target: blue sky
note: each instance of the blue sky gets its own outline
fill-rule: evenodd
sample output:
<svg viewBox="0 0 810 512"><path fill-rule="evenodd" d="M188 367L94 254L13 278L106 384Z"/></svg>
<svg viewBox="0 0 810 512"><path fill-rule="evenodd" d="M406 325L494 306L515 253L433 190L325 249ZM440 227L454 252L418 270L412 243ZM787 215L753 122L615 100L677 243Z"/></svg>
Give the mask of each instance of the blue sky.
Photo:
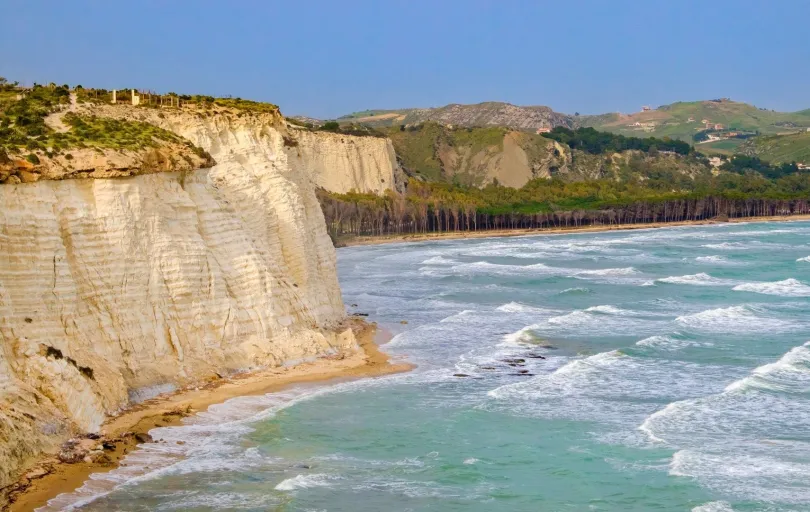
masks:
<svg viewBox="0 0 810 512"><path fill-rule="evenodd" d="M407 0L164 1L0 0L0 76L27 82L54 82L111 88L132 86L166 92L229 95L278 103L284 113L329 118L360 109L438 106L453 102L505 101L522 105L547 105L561 112L595 113L637 110L642 104L659 105L675 101L727 97L778 110L810 109L810 1L802 0L636 0L495 1Z"/></svg>

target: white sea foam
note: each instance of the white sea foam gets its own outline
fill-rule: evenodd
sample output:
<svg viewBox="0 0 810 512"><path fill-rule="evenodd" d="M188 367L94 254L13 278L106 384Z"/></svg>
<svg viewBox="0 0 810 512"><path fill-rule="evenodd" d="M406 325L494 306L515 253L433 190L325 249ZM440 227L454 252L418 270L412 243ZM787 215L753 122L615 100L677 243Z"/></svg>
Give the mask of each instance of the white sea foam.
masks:
<svg viewBox="0 0 810 512"><path fill-rule="evenodd" d="M636 344L638 346L655 348L655 349L667 351L674 351L681 350L688 347L705 347L712 346L712 343L707 341L700 342L679 337L664 335L656 335L639 340Z"/></svg>
<svg viewBox="0 0 810 512"><path fill-rule="evenodd" d="M502 305L496 308L496 311L500 312L509 313L538 313L547 312L548 310L527 305L513 301Z"/></svg>
<svg viewBox="0 0 810 512"><path fill-rule="evenodd" d="M656 406L654 400L666 400L671 397L696 396L710 389L721 389L715 379L722 369L711 365L701 365L677 361L633 357L617 351L610 351L572 360L551 373L539 374L531 379L499 387L489 391L488 396L494 399L493 407L506 407L511 413L554 418L563 418L623 425L627 431L654 412Z"/></svg>
<svg viewBox="0 0 810 512"><path fill-rule="evenodd" d="M609 305L590 307L584 310L576 310L565 314L549 317L545 323L539 323L536 330L541 333L547 332L554 335L599 335L612 336L630 334L651 333L663 326L664 317L653 313L626 310Z"/></svg>
<svg viewBox="0 0 810 512"><path fill-rule="evenodd" d="M597 306L593 306L584 310L587 312L593 312L606 314L617 315L629 315L634 314L634 312L626 310L621 309L611 305L599 305Z"/></svg>
<svg viewBox="0 0 810 512"><path fill-rule="evenodd" d="M751 250L772 249L783 248L787 246L781 244L755 241L751 241L741 242L737 241L735 242L727 242L708 244L703 245L702 247L717 250Z"/></svg>
<svg viewBox="0 0 810 512"><path fill-rule="evenodd" d="M533 333L534 330L539 328L540 324L535 324L533 325L527 326L515 332L508 334L503 337L502 345L507 346L522 346L528 344L537 343L537 338Z"/></svg>
<svg viewBox="0 0 810 512"><path fill-rule="evenodd" d="M733 291L744 291L770 295L790 297L806 297L810 296L810 287L795 279L790 278L781 281L773 282L751 283L744 283L734 287Z"/></svg>
<svg viewBox="0 0 810 512"><path fill-rule="evenodd" d="M754 388L786 392L803 393L810 392L810 341L803 345L792 349L776 362L763 365L754 369L750 376L734 382L725 388L725 392L742 391Z"/></svg>
<svg viewBox="0 0 810 512"><path fill-rule="evenodd" d="M723 256L715 255L705 256L695 257L695 261L702 263L721 264L728 264L729 260Z"/></svg>
<svg viewBox="0 0 810 512"><path fill-rule="evenodd" d="M580 270L575 272L574 275L579 276L593 276L602 277L634 275L640 273L633 267L626 267L622 268L610 268L602 269Z"/></svg>
<svg viewBox="0 0 810 512"><path fill-rule="evenodd" d="M468 458L463 461L463 464L468 465L472 465L480 461L476 458Z"/></svg>
<svg viewBox="0 0 810 512"><path fill-rule="evenodd" d="M736 282L713 277L706 273L698 273L698 274L678 276L673 276L657 279L658 282L674 284L679 284L701 286L724 286L733 284Z"/></svg>
<svg viewBox="0 0 810 512"><path fill-rule="evenodd" d="M563 290L558 294L579 293L590 293L591 289L584 287L574 287L572 288L568 288Z"/></svg>
<svg viewBox="0 0 810 512"><path fill-rule="evenodd" d="M335 477L324 474L316 474L301 474L284 480L275 486L275 489L281 491L291 491L316 487L327 487L331 485L331 481L335 479Z"/></svg>
<svg viewBox="0 0 810 512"><path fill-rule="evenodd" d="M465 310L449 316L439 321L442 323L451 322L463 322L468 321L470 316L476 314L477 312L473 310Z"/></svg>
<svg viewBox="0 0 810 512"><path fill-rule="evenodd" d="M696 330L722 334L727 333L742 333L783 332L796 326L791 322L771 317L763 316L767 312L757 307L749 305L739 305L712 309L693 314L676 317L676 322L686 327Z"/></svg>
<svg viewBox="0 0 810 512"><path fill-rule="evenodd" d="M454 265L458 263L456 260L449 259L439 255L440 256L435 256L425 260L420 263L426 265Z"/></svg>
<svg viewBox="0 0 810 512"><path fill-rule="evenodd" d="M728 502L722 501L712 501L704 504L693 508L691 512L735 512L731 506Z"/></svg>
<svg viewBox="0 0 810 512"><path fill-rule="evenodd" d="M733 495L742 500L766 501L784 504L805 505L810 501L810 489L806 484L806 478L810 468L808 464L766 454L754 449L752 454L729 450L709 451L686 449L677 452L673 455L670 465L669 474L673 476L691 477L710 489L715 489Z"/></svg>
<svg viewBox="0 0 810 512"><path fill-rule="evenodd" d="M237 397L220 404L211 405L208 410L186 418L183 426L155 428L149 431L153 438L164 442L142 444L122 460L121 466L109 472L95 474L78 489L70 493L60 494L38 510L44 511L73 510L92 502L125 484L130 485L169 476L205 472L235 471L263 467L277 459L261 457L255 450L244 449L238 441L253 430L251 424L273 417L279 411L305 400L340 389L352 388L357 383L349 382L329 387L311 388L293 388L286 391L264 395Z"/></svg>
<svg viewBox="0 0 810 512"><path fill-rule="evenodd" d="M795 261L800 262L810 262L810 256L806 256L806 257L799 258Z"/></svg>
<svg viewBox="0 0 810 512"><path fill-rule="evenodd" d="M634 267L595 269L567 268L550 266L543 263L537 263L529 265L519 265L492 263L485 261L479 261L470 263L463 263L450 266L435 265L423 267L419 269L422 274L428 276L458 275L465 276L485 275L506 276L534 275L541 276L566 276L584 279L604 279L625 278L639 273Z"/></svg>

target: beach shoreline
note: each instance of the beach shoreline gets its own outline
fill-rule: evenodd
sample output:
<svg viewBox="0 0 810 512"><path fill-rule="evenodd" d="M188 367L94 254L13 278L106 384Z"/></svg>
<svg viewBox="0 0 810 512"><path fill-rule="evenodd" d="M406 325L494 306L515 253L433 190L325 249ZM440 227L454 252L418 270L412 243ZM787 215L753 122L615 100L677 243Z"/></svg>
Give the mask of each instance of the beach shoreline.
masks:
<svg viewBox="0 0 810 512"><path fill-rule="evenodd" d="M290 367L275 367L216 380L195 388L164 395L141 403L117 416L111 417L103 424L100 439L93 440L93 444L109 443L113 448L104 450L105 456L101 462L84 461L72 464L60 462L54 455L46 455L28 469L8 493L8 510L14 512L32 511L44 505L59 494L75 491L95 473L108 472L118 467L125 456L143 442L149 442L148 432L154 428L181 425L183 418L205 410L212 405L222 403L231 398L277 392L292 385L334 382L386 375L408 371L414 367L409 363L391 361L377 346L390 340L391 334L357 318L350 318L346 323L354 332L359 350L322 358Z"/></svg>
<svg viewBox="0 0 810 512"><path fill-rule="evenodd" d="M810 215L801 215L751 217L723 220L711 219L696 221L663 222L596 226L548 228L540 229L509 229L478 231L461 231L399 235L364 236L342 239L340 247L365 246L399 243L456 240L461 239L494 238L583 233L593 233L673 227L744 223L804 221L810 220Z"/></svg>

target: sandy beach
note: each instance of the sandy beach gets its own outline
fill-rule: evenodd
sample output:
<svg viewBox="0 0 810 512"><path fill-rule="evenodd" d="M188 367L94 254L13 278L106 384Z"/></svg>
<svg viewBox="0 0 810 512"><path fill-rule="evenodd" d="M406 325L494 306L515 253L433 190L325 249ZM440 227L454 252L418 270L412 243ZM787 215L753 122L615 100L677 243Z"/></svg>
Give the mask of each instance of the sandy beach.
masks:
<svg viewBox="0 0 810 512"><path fill-rule="evenodd" d="M364 236L341 240L342 246L355 246L410 242L436 241L460 239L508 237L548 234L591 233L598 232L632 230L715 224L765 222L777 222L810 220L810 215L793 215L789 216L772 216L739 218L722 221L712 219L697 221L665 222L613 225L574 227L564 227L540 229L509 229L478 231L466 231L431 233L424 233L401 235Z"/></svg>
<svg viewBox="0 0 810 512"><path fill-rule="evenodd" d="M104 450L108 460L97 462L62 463L53 456L45 457L27 471L9 493L9 510L16 512L34 510L61 493L70 492L81 486L93 473L110 471L118 466L122 459L140 443L148 439L147 434L152 428L179 425L185 417L237 396L258 395L280 391L290 385L372 377L407 371L413 367L407 363L391 363L387 355L378 348L378 344L384 343L390 339L390 334L354 317L346 322L354 331L359 347L358 351L324 358L292 367L278 367L216 380L196 388L158 397L142 403L107 421L102 427L100 439L93 440L93 444L110 443L114 448Z"/></svg>

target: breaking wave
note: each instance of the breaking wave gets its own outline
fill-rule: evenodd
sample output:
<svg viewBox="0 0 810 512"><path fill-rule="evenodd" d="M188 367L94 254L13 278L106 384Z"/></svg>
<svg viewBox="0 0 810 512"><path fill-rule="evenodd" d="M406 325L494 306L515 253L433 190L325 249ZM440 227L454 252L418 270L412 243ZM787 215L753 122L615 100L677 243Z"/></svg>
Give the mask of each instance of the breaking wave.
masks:
<svg viewBox="0 0 810 512"><path fill-rule="evenodd" d="M790 297L806 297L810 296L810 286L806 285L795 279L791 278L784 280L775 282L755 283L745 283L734 287L733 291L745 291L763 294Z"/></svg>
<svg viewBox="0 0 810 512"><path fill-rule="evenodd" d="M713 277L706 273L698 273L698 274L679 276L673 276L657 279L658 282L674 284L680 284L700 286L721 286L733 284L733 282L726 280Z"/></svg>
<svg viewBox="0 0 810 512"><path fill-rule="evenodd" d="M426 265L454 265L458 263L457 261L441 256L435 256L421 262L421 264Z"/></svg>
<svg viewBox="0 0 810 512"><path fill-rule="evenodd" d="M730 264L731 262L725 257L718 255L712 255L710 256L704 256L696 257L694 261L702 263L721 264Z"/></svg>
<svg viewBox="0 0 810 512"><path fill-rule="evenodd" d="M761 389L784 392L805 393L810 391L810 341L803 345L792 349L776 362L763 365L754 369L750 375L727 386L725 392L742 391L750 389Z"/></svg>
<svg viewBox="0 0 810 512"><path fill-rule="evenodd" d="M766 312L763 309L749 305L738 305L724 308L709 309L698 313L676 317L676 322L686 327L697 330L718 333L783 332L795 326L792 322L759 315Z"/></svg>
<svg viewBox="0 0 810 512"><path fill-rule="evenodd" d="M330 481L336 478L323 474L311 474L305 475L301 474L284 480L275 486L275 490L284 491L291 491L299 489L304 489L316 487L327 487L331 485Z"/></svg>

